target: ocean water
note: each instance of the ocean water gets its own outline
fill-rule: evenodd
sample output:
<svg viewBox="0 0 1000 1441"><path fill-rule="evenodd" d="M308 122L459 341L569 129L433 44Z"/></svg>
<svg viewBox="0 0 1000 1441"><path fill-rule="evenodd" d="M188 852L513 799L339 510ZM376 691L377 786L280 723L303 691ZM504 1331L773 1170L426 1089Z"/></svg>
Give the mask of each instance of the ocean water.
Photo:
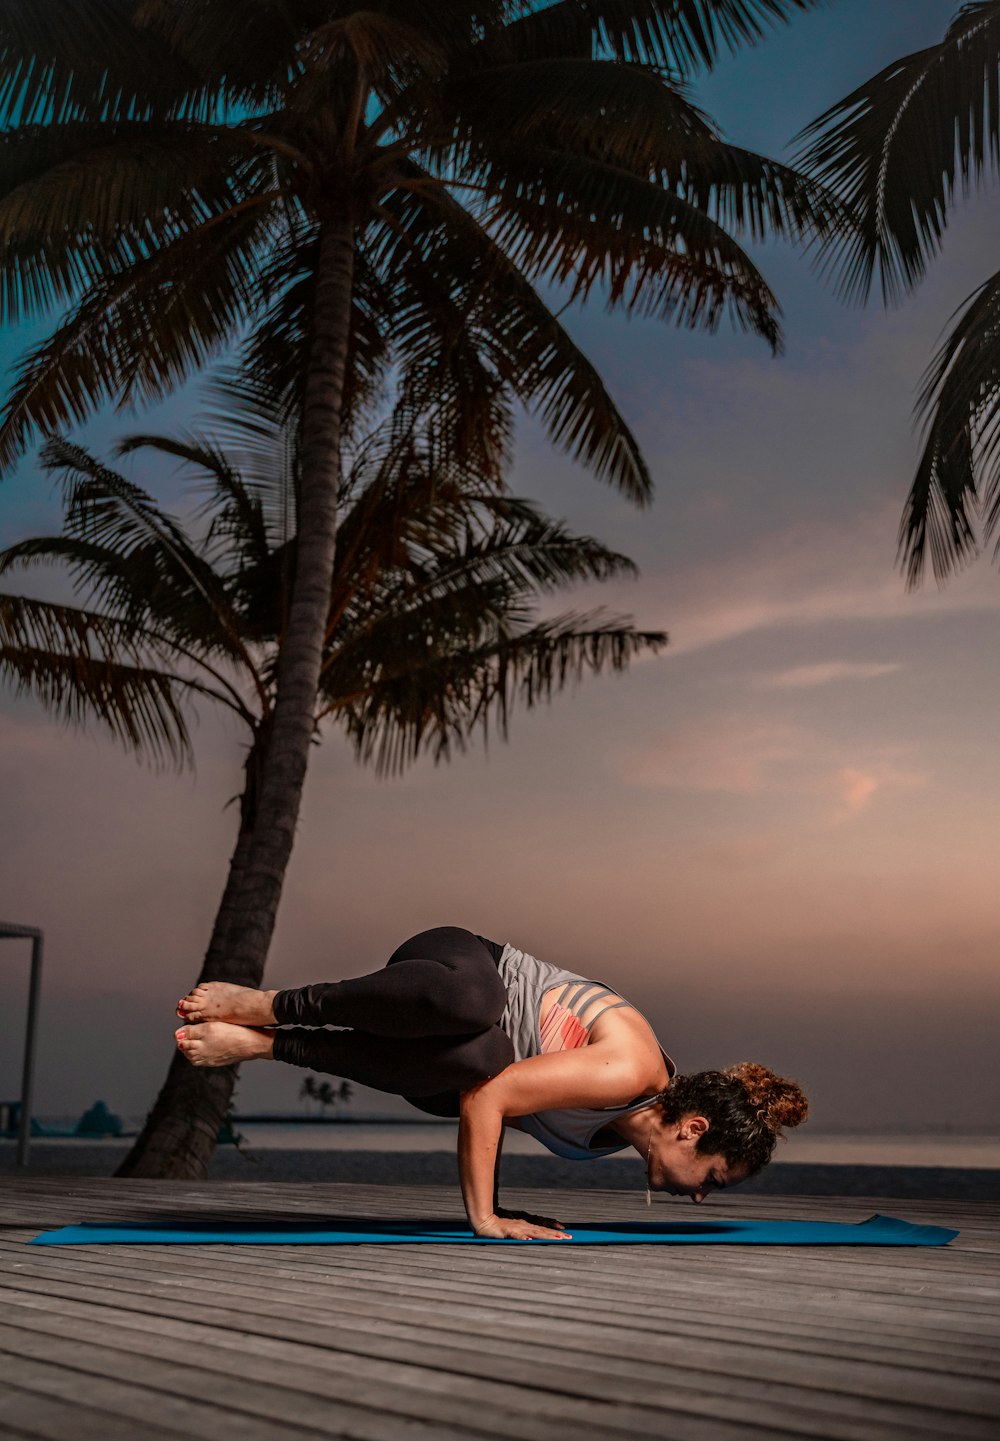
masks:
<svg viewBox="0 0 1000 1441"><path fill-rule="evenodd" d="M1000 1169L1000 1135L948 1133L889 1134L810 1133L807 1128L780 1143L773 1159L788 1163ZM347 1122L309 1122L286 1124L278 1122L238 1122L237 1129L251 1147L261 1150L283 1150L415 1152L454 1152L456 1140L455 1123L435 1121L366 1121L358 1119ZM546 1155L544 1149L531 1138L509 1129L504 1144L505 1155ZM46 1145L79 1146L75 1139L46 1139ZM92 1144L121 1146L122 1141L109 1138Z"/></svg>
<svg viewBox="0 0 1000 1441"><path fill-rule="evenodd" d="M1000 1169L1000 1136L947 1134L894 1135L807 1134L790 1135L777 1149L774 1160L807 1164L855 1164ZM263 1149L328 1149L366 1151L454 1151L457 1128L450 1123L404 1124L368 1124L354 1122L343 1124L240 1124L237 1128L250 1145ZM547 1154L534 1139L509 1129L504 1142L504 1154L524 1155Z"/></svg>

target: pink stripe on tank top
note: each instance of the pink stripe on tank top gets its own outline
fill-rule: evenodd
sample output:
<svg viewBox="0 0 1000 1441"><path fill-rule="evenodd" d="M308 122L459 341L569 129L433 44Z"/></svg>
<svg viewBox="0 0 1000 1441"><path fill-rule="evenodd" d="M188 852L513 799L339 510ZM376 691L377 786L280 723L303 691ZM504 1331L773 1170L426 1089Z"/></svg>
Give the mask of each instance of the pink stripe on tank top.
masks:
<svg viewBox="0 0 1000 1441"><path fill-rule="evenodd" d="M586 1044L589 1032L576 1015L558 1002L553 1002L539 1033L542 1053L579 1048Z"/></svg>

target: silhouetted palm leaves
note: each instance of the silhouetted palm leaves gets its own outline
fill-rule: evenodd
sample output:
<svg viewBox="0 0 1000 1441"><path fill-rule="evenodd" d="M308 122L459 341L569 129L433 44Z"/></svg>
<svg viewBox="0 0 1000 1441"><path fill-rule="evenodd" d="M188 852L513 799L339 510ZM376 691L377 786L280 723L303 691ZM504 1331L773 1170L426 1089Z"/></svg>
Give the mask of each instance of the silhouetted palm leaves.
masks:
<svg viewBox="0 0 1000 1441"><path fill-rule="evenodd" d="M940 43L897 60L824 113L803 132L799 164L839 195L853 224L838 237L824 240L823 263L835 272L846 295L864 300L877 277L885 301L895 301L921 281L930 259L939 252L948 212L959 190L964 197L989 171L996 175L1000 153L1000 2L964 4ZM911 585L920 582L928 550L935 574L940 578L977 551L979 523L987 536L997 533L1000 503L1000 271L972 294L925 374L916 413L925 420L925 442L900 529L900 555Z"/></svg>
<svg viewBox="0 0 1000 1441"><path fill-rule="evenodd" d="M0 597L1 664L51 709L71 720L95 716L132 747L182 759L190 749L180 699L187 693L210 698L237 714L255 735L269 722L296 563L295 510L299 457L285 427L259 413L231 420L225 449L216 440L135 435L117 447L122 455L153 451L176 458L198 477L205 499L188 526L171 517L140 487L69 441L52 438L42 450L42 464L62 482L65 516L61 534L25 539L0 554L0 572L51 561L65 568L86 602L85 609ZM661 646L666 637L596 613L538 619L537 598L574 584L632 573L631 562L589 538L573 535L529 504L432 457L432 444L389 423L360 446L343 488L343 512L315 719L341 723L360 757L385 773L397 771L426 750L441 760L492 723L504 734L514 704L531 706L589 671L622 670L636 653Z"/></svg>

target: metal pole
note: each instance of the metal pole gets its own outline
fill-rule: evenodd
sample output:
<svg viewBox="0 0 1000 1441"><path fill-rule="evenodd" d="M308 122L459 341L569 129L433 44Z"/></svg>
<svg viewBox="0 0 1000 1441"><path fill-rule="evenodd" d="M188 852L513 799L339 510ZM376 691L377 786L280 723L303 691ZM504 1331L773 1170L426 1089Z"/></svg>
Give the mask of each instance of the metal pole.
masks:
<svg viewBox="0 0 1000 1441"><path fill-rule="evenodd" d="M16 1162L18 1166L27 1166L30 1136L34 1059L40 992L42 961L42 935L40 931L33 936L26 1033L22 1077L21 1096Z"/></svg>
<svg viewBox="0 0 1000 1441"><path fill-rule="evenodd" d="M43 933L39 929L0 922L0 938L22 938L32 940L32 953L20 1104L16 1161L17 1166L26 1166L31 1128L31 1107L35 1046L41 982Z"/></svg>

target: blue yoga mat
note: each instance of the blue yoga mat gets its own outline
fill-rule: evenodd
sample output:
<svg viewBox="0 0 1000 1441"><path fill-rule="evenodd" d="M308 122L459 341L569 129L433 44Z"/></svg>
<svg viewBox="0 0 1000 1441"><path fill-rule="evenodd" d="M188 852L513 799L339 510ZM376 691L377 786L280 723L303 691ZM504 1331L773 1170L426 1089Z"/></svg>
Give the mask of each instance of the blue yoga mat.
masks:
<svg viewBox="0 0 1000 1441"><path fill-rule="evenodd" d="M912 1224L893 1217L877 1215L857 1224L823 1222L730 1220L648 1223L628 1223L611 1228L587 1224L571 1227L572 1242L554 1240L523 1242L477 1237L461 1221L432 1224L393 1220L349 1221L328 1229L314 1223L286 1223L263 1229L258 1223L149 1225L135 1223L108 1225L84 1223L42 1233L30 1243L42 1245L107 1244L220 1244L256 1245L445 1244L514 1245L622 1244L897 1245L939 1246L947 1244L959 1231L936 1226Z"/></svg>

